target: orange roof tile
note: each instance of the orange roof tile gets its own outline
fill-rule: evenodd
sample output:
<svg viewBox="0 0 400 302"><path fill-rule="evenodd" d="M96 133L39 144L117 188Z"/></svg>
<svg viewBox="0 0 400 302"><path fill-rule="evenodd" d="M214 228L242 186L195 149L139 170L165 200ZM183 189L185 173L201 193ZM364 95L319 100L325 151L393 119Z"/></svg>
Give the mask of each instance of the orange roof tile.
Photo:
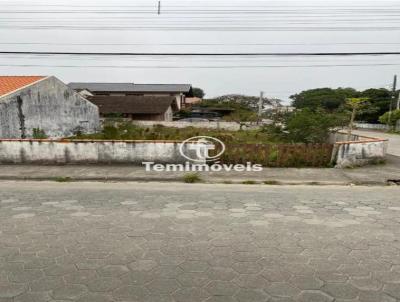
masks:
<svg viewBox="0 0 400 302"><path fill-rule="evenodd" d="M0 96L2 96L9 93L42 79L46 77L44 76L0 76Z"/></svg>

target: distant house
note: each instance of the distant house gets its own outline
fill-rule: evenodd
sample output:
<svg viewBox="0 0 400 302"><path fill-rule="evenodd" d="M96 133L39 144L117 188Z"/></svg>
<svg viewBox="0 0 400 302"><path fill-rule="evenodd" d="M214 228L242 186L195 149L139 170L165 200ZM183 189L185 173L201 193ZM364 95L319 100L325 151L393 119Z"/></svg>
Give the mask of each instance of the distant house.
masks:
<svg viewBox="0 0 400 302"><path fill-rule="evenodd" d="M202 98L196 97L187 97L185 101L185 108L189 108L196 105L200 104L203 100Z"/></svg>
<svg viewBox="0 0 400 302"><path fill-rule="evenodd" d="M80 83L75 82L67 84L73 89L79 92L83 91L86 96L88 92L96 96L102 95L105 96L174 96L176 101L176 106L179 110L184 107L186 97L193 97L192 85L188 84L146 84L124 83Z"/></svg>
<svg viewBox="0 0 400 302"><path fill-rule="evenodd" d="M170 121L172 121L173 113L178 110L175 97L171 96L137 96L133 95L123 96L116 96L96 95L88 98L92 103L98 106L101 117L119 117L128 118L134 120Z"/></svg>
<svg viewBox="0 0 400 302"><path fill-rule="evenodd" d="M0 138L28 138L33 136L34 129L38 129L50 137L63 137L72 135L77 131L88 133L94 132L99 126L99 115L98 108L55 77L35 76L0 76Z"/></svg>

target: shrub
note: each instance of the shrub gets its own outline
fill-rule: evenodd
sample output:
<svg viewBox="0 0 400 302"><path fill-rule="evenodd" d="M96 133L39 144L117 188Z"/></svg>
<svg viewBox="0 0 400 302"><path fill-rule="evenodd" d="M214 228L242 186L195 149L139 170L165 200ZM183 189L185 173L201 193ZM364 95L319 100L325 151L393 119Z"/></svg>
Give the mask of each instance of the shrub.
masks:
<svg viewBox="0 0 400 302"><path fill-rule="evenodd" d="M389 122L390 126L392 126L396 125L397 121L400 120L400 110L393 110L390 115L390 124L389 121L389 112L384 113L383 115L379 117L379 121L384 124L388 124Z"/></svg>
<svg viewBox="0 0 400 302"><path fill-rule="evenodd" d="M267 185L277 185L280 183L278 181L274 180L265 180L263 183Z"/></svg>
<svg viewBox="0 0 400 302"><path fill-rule="evenodd" d="M84 128L80 126L77 126L77 127L73 129L73 133L75 137L76 136L78 138L82 137L84 133Z"/></svg>
<svg viewBox="0 0 400 302"><path fill-rule="evenodd" d="M244 180L246 181L242 181L242 184L252 185L257 184L257 182L252 180Z"/></svg>
<svg viewBox="0 0 400 302"><path fill-rule="evenodd" d="M277 140L284 141L291 143L325 143L329 137L332 128L344 125L346 121L343 117L343 115L338 113L328 113L323 110L313 110L306 108L304 109L298 110L286 116L285 117L281 124L277 124L269 126L265 126L263 130Z"/></svg>
<svg viewBox="0 0 400 302"><path fill-rule="evenodd" d="M53 179L55 180L53 181L60 182L68 182L72 180L70 177L57 177Z"/></svg>
<svg viewBox="0 0 400 302"><path fill-rule="evenodd" d="M202 180L199 174L195 173L188 173L183 176L183 181L186 183L194 183L201 182Z"/></svg>
<svg viewBox="0 0 400 302"><path fill-rule="evenodd" d="M341 125L341 121L336 114L330 114L323 111L313 111L309 109L305 109L294 113L287 121L286 128L288 132L288 136L289 140L293 142L312 143L322 143L326 142L330 135L331 129Z"/></svg>
<svg viewBox="0 0 400 302"><path fill-rule="evenodd" d="M45 131L39 128L33 128L32 138L33 137L35 139L44 139L48 138L48 137L45 132Z"/></svg>
<svg viewBox="0 0 400 302"><path fill-rule="evenodd" d="M105 125L102 132L104 140L105 139L109 139L114 140L119 139L119 133L118 129L114 126L110 125Z"/></svg>

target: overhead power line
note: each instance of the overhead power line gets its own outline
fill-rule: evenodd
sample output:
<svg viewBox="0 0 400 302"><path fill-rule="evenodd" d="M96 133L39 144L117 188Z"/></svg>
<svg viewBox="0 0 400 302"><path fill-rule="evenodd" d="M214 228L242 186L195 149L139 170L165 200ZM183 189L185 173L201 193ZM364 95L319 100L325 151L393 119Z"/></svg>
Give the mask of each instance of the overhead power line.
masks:
<svg viewBox="0 0 400 302"><path fill-rule="evenodd" d="M314 42L306 43L69 43L47 42L0 42L0 45L41 45L64 46L129 46L301 46L309 46L332 45L400 45L400 42L330 42L312 43Z"/></svg>
<svg viewBox="0 0 400 302"><path fill-rule="evenodd" d="M219 65L221 66L215 65L171 65L165 66L161 65L153 66L131 65L123 65L119 66L115 65L61 65L27 64L0 64L0 67L26 67L65 68L100 68L123 69L190 69L236 69L245 68L249 69L272 68L310 68L308 67L317 68L326 68L349 67L360 67L383 66L400 66L400 63L369 63L365 64L321 64L299 65Z"/></svg>
<svg viewBox="0 0 400 302"><path fill-rule="evenodd" d="M203 5L196 3L192 3L188 4L184 3L173 3L169 2L164 5L170 7L176 7L180 8L185 7L191 8L193 7L222 8L230 8L234 7L243 8L253 8L267 7L265 8L281 7L276 5L261 3L250 3L247 1L241 5L240 4L221 2L220 4L214 1L210 3L204 3ZM155 1L152 5L146 4L124 5L112 4L114 5L103 5L99 4L93 5L82 5L73 3L69 4L43 4L31 3L27 5L26 2L21 3L31 7L70 7L77 8L75 7L84 8L88 7L91 8L95 8L104 7L108 8L113 7L145 7L149 8L154 7L157 5ZM312 5L302 4L295 4L291 3L289 7L310 8L344 8L343 5L334 4L325 5L327 4L322 5L316 4ZM356 8L382 8L382 6L371 5L367 5L363 3L352 3L352 5L346 5L345 9ZM21 5L14 2L7 4L3 4L4 7L20 7ZM400 7L394 0L395 5L391 5L387 3L384 4L384 9L390 7Z"/></svg>
<svg viewBox="0 0 400 302"><path fill-rule="evenodd" d="M278 52L250 53L246 52L240 53L241 52L233 53L220 53L206 52L202 53L196 52L176 53L160 52L156 53L140 52L59 52L37 51L0 51L0 54L9 54L32 55L61 55L94 56L377 56L396 55L400 55L400 51L390 52L296 52L298 53L290 52Z"/></svg>
<svg viewBox="0 0 400 302"><path fill-rule="evenodd" d="M352 26L353 27L338 26L334 27L314 26L302 27L298 26L284 27L260 26L253 26L249 27L241 26L93 26L88 26L84 25L76 26L57 26L51 25L52 26L31 25L21 26L15 25L17 26L2 25L1 29L13 29L36 30L75 30L80 31L84 30L97 31L107 30L130 31L134 30L137 31L199 31L208 32L215 31L219 32L228 31L242 31L249 32L253 31L260 32L296 32L300 31L305 32L319 32L340 31L347 32L370 31L400 31L400 26L370 26L366 27L362 26L358 27Z"/></svg>
<svg viewBox="0 0 400 302"><path fill-rule="evenodd" d="M244 7L240 9L233 9L228 7L216 8L206 8L197 7L195 11L192 6L185 8L179 8L169 9L164 7L163 13L177 14L180 13L192 14L213 13L221 14L234 13L254 13L258 14L273 13L283 13L281 12L310 14L315 13L330 13L335 12L343 14L347 14L357 12L362 14L367 13L385 13L400 12L400 6L391 8L371 7L364 8L360 7L353 8L333 7L327 7L311 8L307 7L303 10L299 7L250 7ZM100 9L96 6L89 9L80 9L82 8L63 10L48 9L44 10L35 10L24 8L25 9L18 10L4 9L1 13L26 14L38 14L48 13L65 14L76 13L80 14L93 13L156 13L159 6L155 5L145 9L133 9L126 7L115 7L111 11L110 8ZM140 8L144 7L136 7Z"/></svg>

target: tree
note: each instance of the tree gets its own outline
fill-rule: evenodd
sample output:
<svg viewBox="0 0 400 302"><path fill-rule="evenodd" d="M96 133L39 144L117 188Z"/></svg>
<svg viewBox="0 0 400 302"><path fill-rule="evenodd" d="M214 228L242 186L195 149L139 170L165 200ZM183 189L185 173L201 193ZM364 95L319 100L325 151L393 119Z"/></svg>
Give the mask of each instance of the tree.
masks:
<svg viewBox="0 0 400 302"><path fill-rule="evenodd" d="M314 110L317 108L321 108L329 111L333 111L338 109L344 105L347 98L354 97L358 97L359 93L355 89L351 88L339 88L335 89L327 88L318 88L316 89L306 90L299 93L289 97L293 100L292 105L298 109L307 108Z"/></svg>
<svg viewBox="0 0 400 302"><path fill-rule="evenodd" d="M395 126L400 119L400 110L393 110L391 113L389 112L384 113L381 117L380 115L379 121L384 124L388 124L392 127ZM390 119L390 123L389 122Z"/></svg>
<svg viewBox="0 0 400 302"><path fill-rule="evenodd" d="M330 113L321 109L317 110L312 110L308 108L305 108L286 115L286 120L281 124L277 124L268 126L264 126L264 131L268 132L273 137L278 140L285 141L292 143L326 143L333 128L345 125L344 124L344 120L342 115L337 113Z"/></svg>
<svg viewBox="0 0 400 302"><path fill-rule="evenodd" d="M205 95L205 91L204 93L203 89L195 87L192 88L193 95L194 97L203 98Z"/></svg>
<svg viewBox="0 0 400 302"><path fill-rule="evenodd" d="M217 105L224 107L230 106L233 108L240 107L247 108L254 111L258 111L259 101L259 96L251 96L236 94L228 94L230 95L225 95L217 97L212 99L209 99L205 102L213 103L213 106ZM264 98L263 102L265 106L266 105L276 105L279 101L276 99L272 99Z"/></svg>
<svg viewBox="0 0 400 302"><path fill-rule="evenodd" d="M379 117L389 110L390 104L392 97L392 93L390 90L383 88L379 89L368 89L361 92L360 97L368 98L368 111L366 107L357 117L357 121L358 120L370 123L379 123Z"/></svg>
<svg viewBox="0 0 400 302"><path fill-rule="evenodd" d="M206 99L208 100L204 100L198 105L201 107L223 108L228 108L236 110L240 110L255 111L252 107L245 103L237 102L231 100L223 102L219 100L213 99Z"/></svg>
<svg viewBox="0 0 400 302"><path fill-rule="evenodd" d="M351 98L368 98L368 106L363 107L363 110L358 112L356 119L360 121L371 123L376 123L379 121L379 117L385 113L389 108L393 93L389 90L384 88L374 89L376 88L367 89L363 91L357 91L352 88L340 88L336 89L326 88L319 88L317 89L306 90L292 96L289 98L293 99L292 105L298 109L305 108L315 109L318 108L322 108L330 112L343 110L346 106L346 99Z"/></svg>
<svg viewBox="0 0 400 302"><path fill-rule="evenodd" d="M309 109L305 109L294 113L289 118L286 125L286 130L288 131L290 140L295 142L314 143L324 143L327 141L332 130L334 128L342 125L342 121L338 115L334 114L328 113L322 110L312 111Z"/></svg>
<svg viewBox="0 0 400 302"><path fill-rule="evenodd" d="M348 138L349 140L352 132L354 121L357 114L357 110L360 110L365 104L368 100L367 98L348 98L346 101L346 105L351 108L351 116L348 128Z"/></svg>

